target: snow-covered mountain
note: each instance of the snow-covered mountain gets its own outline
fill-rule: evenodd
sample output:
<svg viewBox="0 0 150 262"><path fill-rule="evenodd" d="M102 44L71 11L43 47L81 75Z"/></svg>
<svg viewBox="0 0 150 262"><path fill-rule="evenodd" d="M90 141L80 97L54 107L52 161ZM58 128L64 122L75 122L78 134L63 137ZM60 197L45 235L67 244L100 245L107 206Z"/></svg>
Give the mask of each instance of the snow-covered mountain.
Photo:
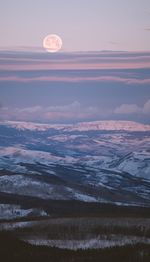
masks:
<svg viewBox="0 0 150 262"><path fill-rule="evenodd" d="M122 130L123 131L150 131L150 125L146 125L130 121L95 121L91 122L85 122L79 123L68 128L72 131L76 130L81 131L98 130L116 131Z"/></svg>
<svg viewBox="0 0 150 262"><path fill-rule="evenodd" d="M4 204L5 198L10 200L9 196L15 196L37 197L41 199L62 200L79 200L89 202L95 202L114 203L124 205L141 205L150 206L150 126L128 121L101 121L73 124L75 125L54 125L7 121L0 123L0 194L2 199L0 204ZM5 201L6 206L10 204L10 201Z"/></svg>
<svg viewBox="0 0 150 262"><path fill-rule="evenodd" d="M8 126L14 128L16 128L22 130L30 130L45 131L49 129L63 130L68 131L80 131L99 130L105 130L116 131L120 130L129 131L150 131L150 125L141 124L136 122L130 121L100 121L86 122L82 122L75 124L45 124L28 122L10 121L2 121L4 122L0 122L0 125Z"/></svg>

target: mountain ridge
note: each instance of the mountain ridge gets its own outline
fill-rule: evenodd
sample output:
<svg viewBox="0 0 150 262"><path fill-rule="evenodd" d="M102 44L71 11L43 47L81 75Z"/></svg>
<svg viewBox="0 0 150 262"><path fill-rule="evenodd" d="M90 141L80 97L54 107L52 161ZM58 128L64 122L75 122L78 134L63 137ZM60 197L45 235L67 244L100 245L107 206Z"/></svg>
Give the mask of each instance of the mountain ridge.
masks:
<svg viewBox="0 0 150 262"><path fill-rule="evenodd" d="M97 130L120 131L118 130L129 131L150 131L150 125L146 124L144 124L132 121L117 120L103 120L101 121L79 122L75 124L53 124L39 123L20 121L0 121L0 125L5 126L7 126L15 128L22 130L28 129L29 130L36 130L43 131L54 128L58 130L62 129L68 131L82 131Z"/></svg>
<svg viewBox="0 0 150 262"><path fill-rule="evenodd" d="M41 199L62 200L66 201L77 200L87 202L112 203L118 205L127 205L150 206L150 143L149 130L150 126L128 121L101 121L85 122L69 125L56 125L41 124L26 122L5 121L0 123L0 193L14 194L21 196L33 197L37 196ZM8 206L3 206L4 202L0 202L2 204L1 208L7 213Z"/></svg>

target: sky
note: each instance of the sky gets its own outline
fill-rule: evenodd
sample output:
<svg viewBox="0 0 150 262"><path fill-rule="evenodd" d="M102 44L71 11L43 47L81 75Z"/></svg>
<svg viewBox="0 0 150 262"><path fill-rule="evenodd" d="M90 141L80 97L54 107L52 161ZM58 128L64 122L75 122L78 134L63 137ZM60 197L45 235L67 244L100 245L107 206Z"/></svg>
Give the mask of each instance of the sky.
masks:
<svg viewBox="0 0 150 262"><path fill-rule="evenodd" d="M18 46L41 47L43 39L48 33L57 33L63 40L63 51L80 51L115 50L149 50L150 44L150 0L128 0L124 1L116 0L31 0L12 0L0 0L0 34L1 36L0 47L14 47Z"/></svg>
<svg viewBox="0 0 150 262"><path fill-rule="evenodd" d="M1 36L0 47L0 120L31 121L49 123L69 123L81 121L104 120L130 120L150 124L150 0L128 0L124 1L116 0L43 0L29 1L15 0L11 1L5 0L0 0L0 32ZM61 51L53 54L46 51L43 47L43 38L49 34L57 34L62 38L63 46Z"/></svg>

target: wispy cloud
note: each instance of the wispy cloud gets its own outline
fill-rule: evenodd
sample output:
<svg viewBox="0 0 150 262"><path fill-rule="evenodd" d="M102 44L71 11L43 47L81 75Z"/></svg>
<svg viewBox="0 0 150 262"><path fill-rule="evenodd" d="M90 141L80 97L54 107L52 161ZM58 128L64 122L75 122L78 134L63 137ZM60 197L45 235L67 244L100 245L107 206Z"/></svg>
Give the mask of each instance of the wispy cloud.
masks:
<svg viewBox="0 0 150 262"><path fill-rule="evenodd" d="M120 43L121 42L113 41L109 41L108 43L112 45L119 45Z"/></svg>
<svg viewBox="0 0 150 262"><path fill-rule="evenodd" d="M10 52L8 53L12 52L10 53L15 52L30 52L28 53L34 52L34 53L38 52L43 53L45 52L43 48L44 47L30 46L10 46L12 47L8 46L10 47L4 46L0 46L0 52Z"/></svg>
<svg viewBox="0 0 150 262"><path fill-rule="evenodd" d="M5 82L18 82L22 83L39 82L66 82L70 83L87 82L102 82L123 83L129 85L149 85L150 83L150 78L145 79L141 79L132 77L133 78L128 77L112 76L107 75L105 76L79 76L73 76L75 77L69 76L68 77L62 76L42 76L30 77L14 76L0 77L0 81Z"/></svg>
<svg viewBox="0 0 150 262"><path fill-rule="evenodd" d="M150 10L149 9L145 9L144 12L150 15Z"/></svg>
<svg viewBox="0 0 150 262"><path fill-rule="evenodd" d="M26 52L0 52L0 70L5 71L29 71L42 70L40 71L49 70L86 70L90 69L94 70L103 69L125 69L146 68L150 68L150 52L112 52L96 52L90 53L92 52L74 53L62 53L54 55L42 53Z"/></svg>
<svg viewBox="0 0 150 262"><path fill-rule="evenodd" d="M147 27L143 30L147 31L150 31L150 27Z"/></svg>
<svg viewBox="0 0 150 262"><path fill-rule="evenodd" d="M141 75L134 73L133 70L144 69L150 69L150 52L108 52L92 52L70 53L62 53L54 55L47 55L42 53L24 52L0 52L0 68L1 72L0 77L0 82L18 82L22 83L39 82L66 82L70 83L87 82L113 82L123 83L129 85L150 85L150 78L148 74L146 76L145 74Z"/></svg>

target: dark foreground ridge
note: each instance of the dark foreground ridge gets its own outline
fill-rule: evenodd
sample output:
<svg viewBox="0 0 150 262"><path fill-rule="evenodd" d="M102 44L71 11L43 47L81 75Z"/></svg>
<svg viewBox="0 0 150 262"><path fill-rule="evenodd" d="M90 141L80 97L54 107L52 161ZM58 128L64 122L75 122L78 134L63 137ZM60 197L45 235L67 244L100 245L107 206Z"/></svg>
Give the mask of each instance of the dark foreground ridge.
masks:
<svg viewBox="0 0 150 262"><path fill-rule="evenodd" d="M146 244L128 245L121 247L116 247L104 249L94 250L80 250L76 251L54 248L45 247L41 246L39 247L28 244L22 241L17 239L12 233L4 232L0 232L0 261L9 262L21 262L19 261L28 262L60 262L100 262L98 261L106 262L110 261L121 262L119 261L126 262L148 262L150 255L150 246Z"/></svg>

